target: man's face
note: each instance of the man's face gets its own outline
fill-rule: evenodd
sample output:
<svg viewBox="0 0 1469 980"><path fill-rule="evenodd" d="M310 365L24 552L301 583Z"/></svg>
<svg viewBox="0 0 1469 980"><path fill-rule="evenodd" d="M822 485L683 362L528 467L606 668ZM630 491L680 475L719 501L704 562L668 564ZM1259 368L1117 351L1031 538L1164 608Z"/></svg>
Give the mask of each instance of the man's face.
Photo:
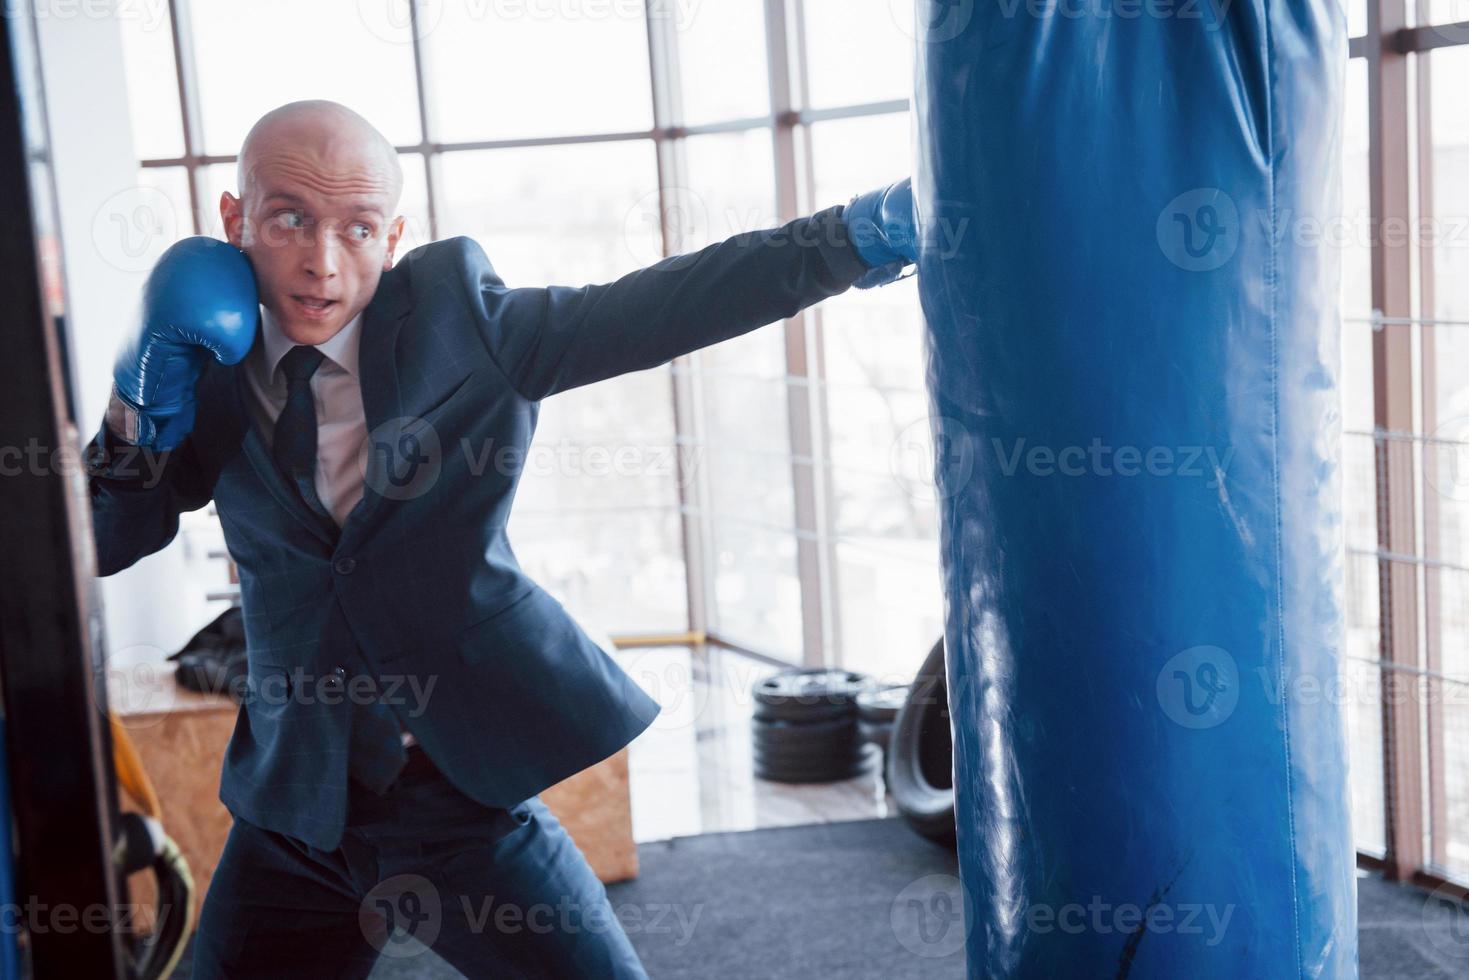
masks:
<svg viewBox="0 0 1469 980"><path fill-rule="evenodd" d="M392 216L396 194L392 175L373 154L323 161L319 155L289 145L280 152L264 153L253 170L242 201L225 192L220 203L230 241L247 252L255 272L261 300L290 339L299 344L319 344L333 336L369 303L384 271L390 268L404 219Z"/></svg>

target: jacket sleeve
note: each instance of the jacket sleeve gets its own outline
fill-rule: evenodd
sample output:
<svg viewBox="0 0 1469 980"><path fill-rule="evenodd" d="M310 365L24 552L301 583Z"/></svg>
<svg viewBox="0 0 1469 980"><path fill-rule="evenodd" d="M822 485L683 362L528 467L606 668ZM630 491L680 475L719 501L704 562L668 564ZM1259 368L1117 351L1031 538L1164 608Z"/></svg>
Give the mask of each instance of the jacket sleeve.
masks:
<svg viewBox="0 0 1469 980"><path fill-rule="evenodd" d="M507 288L489 269L470 285L472 307L489 351L518 391L531 400L614 376L651 367L787 317L823 299L843 292L869 271L849 241L839 205L775 228L741 233L692 253L669 257L608 283L574 287Z"/></svg>
<svg viewBox="0 0 1469 980"><path fill-rule="evenodd" d="M180 512L198 510L211 500L215 478L199 458L192 435L172 450L160 452L131 445L114 434L105 421L85 450L98 576L108 576L165 547L177 534Z"/></svg>

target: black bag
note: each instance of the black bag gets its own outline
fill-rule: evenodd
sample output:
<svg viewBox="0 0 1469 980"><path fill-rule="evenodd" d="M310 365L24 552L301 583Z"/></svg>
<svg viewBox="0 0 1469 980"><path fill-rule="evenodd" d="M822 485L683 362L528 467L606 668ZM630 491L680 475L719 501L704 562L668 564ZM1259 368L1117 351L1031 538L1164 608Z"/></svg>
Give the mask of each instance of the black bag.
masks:
<svg viewBox="0 0 1469 980"><path fill-rule="evenodd" d="M241 607L232 606L194 635L182 649L168 658L177 662L175 680L186 689L202 693L226 694L239 701L247 670L246 645Z"/></svg>

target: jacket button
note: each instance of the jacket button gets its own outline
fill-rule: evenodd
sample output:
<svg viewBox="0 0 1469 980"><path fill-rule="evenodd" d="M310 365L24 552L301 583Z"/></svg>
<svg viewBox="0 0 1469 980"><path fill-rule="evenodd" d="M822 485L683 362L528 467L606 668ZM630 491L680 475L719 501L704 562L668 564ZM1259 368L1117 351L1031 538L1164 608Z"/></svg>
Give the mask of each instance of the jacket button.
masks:
<svg viewBox="0 0 1469 980"><path fill-rule="evenodd" d="M326 689L334 692L342 689L344 685L345 669L340 666L336 666L324 680Z"/></svg>
<svg viewBox="0 0 1469 980"><path fill-rule="evenodd" d="M356 560L351 557L342 557L335 560L333 566L336 572L343 575L349 575L356 569Z"/></svg>

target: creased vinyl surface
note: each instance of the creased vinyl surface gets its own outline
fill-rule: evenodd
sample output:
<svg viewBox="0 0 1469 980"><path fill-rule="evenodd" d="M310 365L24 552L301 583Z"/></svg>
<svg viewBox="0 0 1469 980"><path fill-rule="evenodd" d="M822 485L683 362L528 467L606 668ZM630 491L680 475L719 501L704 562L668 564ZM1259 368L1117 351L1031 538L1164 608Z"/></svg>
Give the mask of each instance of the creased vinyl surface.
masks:
<svg viewBox="0 0 1469 980"><path fill-rule="evenodd" d="M929 344L928 379L936 441L961 870L968 896L970 976L1189 978L1355 977L1355 894L1340 690L1343 561L1338 463L1338 254L1319 229L1339 213L1340 90L1347 56L1343 15L1332 1L1188 3L921 1L918 13L916 194L923 240L919 276Z"/></svg>

